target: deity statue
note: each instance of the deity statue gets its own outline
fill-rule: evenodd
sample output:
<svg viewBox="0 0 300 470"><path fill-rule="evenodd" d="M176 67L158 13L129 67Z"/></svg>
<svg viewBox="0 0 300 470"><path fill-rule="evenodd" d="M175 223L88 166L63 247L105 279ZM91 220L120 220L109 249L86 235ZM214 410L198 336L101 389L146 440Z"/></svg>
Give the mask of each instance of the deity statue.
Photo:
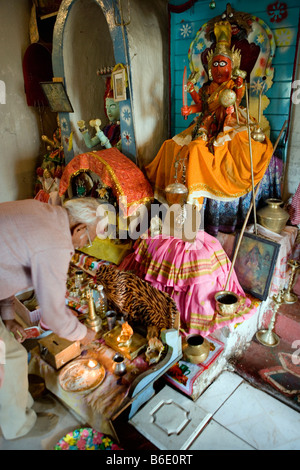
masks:
<svg viewBox="0 0 300 470"><path fill-rule="evenodd" d="M120 151L122 151L120 133L120 114L119 103L114 100L113 95L113 91L110 86L110 78L108 78L106 84L106 88L104 96L105 108L105 113L109 121L110 122L101 129L101 120L97 119L91 120L89 123L91 127L95 128L95 137L90 137L88 130L83 120L78 121L79 129L83 136L86 145L89 149L99 144L100 144L106 148L116 147Z"/></svg>
<svg viewBox="0 0 300 470"><path fill-rule="evenodd" d="M231 51L229 47L230 42L231 28L229 22L220 22L215 25L215 33L219 40L214 51L212 49L208 54L208 73L210 82L205 84L198 93L194 90L195 76L191 77L187 84L187 88L193 99L195 104L190 106L182 106L182 116L186 116L193 113L200 113L193 133L193 139L200 138L207 142L211 153L214 153L213 143L218 134L232 121L239 118L234 112L239 113L238 108L241 102L245 92L245 86L244 79L247 74L239 69L241 59L240 52L233 47Z"/></svg>
<svg viewBox="0 0 300 470"><path fill-rule="evenodd" d="M186 185L188 189L188 202L201 206L205 197L222 201L229 201L247 194L252 188L248 126L253 126L257 124L254 118L248 117L248 110L241 104L247 85L245 81L246 73L240 70L241 54L239 50L231 46L231 24L227 21L220 21L215 24L214 31L216 42L215 48L210 50L207 57L208 61L208 80L197 93L194 87L197 78L197 73L190 77L186 85L194 103L189 106L185 102L181 110L182 115L186 117L194 113L198 113L197 117L186 130L164 142L156 157L145 169L148 178L154 187L155 197L161 202L165 202L164 188L173 183L181 183ZM266 136L263 142L251 140L253 155L253 172L255 185L262 179L273 153L273 146Z"/></svg>
<svg viewBox="0 0 300 470"><path fill-rule="evenodd" d="M117 338L118 345L121 347L125 346L129 346L131 342L132 334L133 336L133 331L132 327L127 323L129 322L124 322L122 325L121 332L119 336Z"/></svg>

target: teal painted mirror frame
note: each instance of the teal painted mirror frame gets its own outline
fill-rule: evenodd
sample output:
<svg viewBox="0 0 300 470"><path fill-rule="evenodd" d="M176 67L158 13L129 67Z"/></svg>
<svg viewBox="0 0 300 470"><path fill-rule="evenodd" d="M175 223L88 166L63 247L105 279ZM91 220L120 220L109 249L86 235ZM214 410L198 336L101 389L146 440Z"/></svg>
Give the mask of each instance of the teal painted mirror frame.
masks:
<svg viewBox="0 0 300 470"><path fill-rule="evenodd" d="M125 28L121 26L120 13L116 5L114 8L110 0L94 0L95 3L99 5L106 19L111 38L113 45L115 60L116 64L120 63L129 66L127 57L127 41ZM53 43L52 60L54 77L61 77L65 80L65 67L63 49L63 42L66 25L69 19L71 10L78 0L63 0L58 13L53 34ZM136 147L133 123L132 106L130 96L130 85L127 89L127 99L120 102L120 124L122 143L122 152L135 163L136 159ZM64 146L65 158L67 163L75 156L72 147L70 150L69 141L72 130L69 113L59 113L59 117L61 126L62 141ZM130 82L130 73L128 78ZM66 82L65 86L67 90Z"/></svg>

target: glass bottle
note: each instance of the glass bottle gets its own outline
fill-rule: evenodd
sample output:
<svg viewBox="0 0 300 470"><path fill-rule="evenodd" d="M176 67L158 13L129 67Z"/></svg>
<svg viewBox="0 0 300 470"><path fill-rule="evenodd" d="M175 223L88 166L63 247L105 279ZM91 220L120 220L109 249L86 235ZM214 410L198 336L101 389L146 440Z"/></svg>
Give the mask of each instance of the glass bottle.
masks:
<svg viewBox="0 0 300 470"><path fill-rule="evenodd" d="M106 321L107 303L107 297L105 293L103 285L98 285L97 287L98 295L98 299L96 308L97 312L97 313L101 318L104 323Z"/></svg>

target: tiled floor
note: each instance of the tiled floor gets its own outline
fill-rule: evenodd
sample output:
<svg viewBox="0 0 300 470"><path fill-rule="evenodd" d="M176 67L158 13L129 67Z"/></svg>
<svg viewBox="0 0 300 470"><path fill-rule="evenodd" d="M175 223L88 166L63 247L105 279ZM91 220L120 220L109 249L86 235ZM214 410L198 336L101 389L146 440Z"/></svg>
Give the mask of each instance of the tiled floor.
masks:
<svg viewBox="0 0 300 470"><path fill-rule="evenodd" d="M212 420L194 442L190 449L199 450L219 449L236 450L240 449L275 450L300 450L300 414L271 396L251 386L236 374L225 371L219 377L198 399L197 404L213 415Z"/></svg>
<svg viewBox="0 0 300 470"><path fill-rule="evenodd" d="M192 444L189 450L300 450L300 414L276 399L259 390L252 387L236 374L225 370L197 400L196 404L213 415L210 422ZM36 411L48 411L59 415L60 419L53 431L38 438L24 438L12 441L6 441L0 436L0 450L51 450L57 441L68 432L80 427L81 423L50 395L44 402L36 403Z"/></svg>

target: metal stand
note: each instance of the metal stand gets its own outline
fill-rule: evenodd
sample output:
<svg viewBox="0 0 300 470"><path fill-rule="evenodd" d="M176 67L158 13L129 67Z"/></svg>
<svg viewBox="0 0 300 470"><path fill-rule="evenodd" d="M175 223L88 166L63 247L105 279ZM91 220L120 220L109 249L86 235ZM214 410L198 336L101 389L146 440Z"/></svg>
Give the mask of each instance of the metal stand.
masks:
<svg viewBox="0 0 300 470"><path fill-rule="evenodd" d="M85 295L85 296L88 300L89 310L88 316L85 321L86 326L87 326L93 330L97 333L101 330L101 327L102 323L100 317L96 314L95 309L93 297L93 293L92 289L88 289Z"/></svg>
<svg viewBox="0 0 300 470"><path fill-rule="evenodd" d="M284 303L283 297L283 293L280 291L278 294L273 296L273 299L275 303L274 310L268 329L261 330L256 333L256 337L259 342L265 346L272 347L274 347L278 345L280 341L280 338L273 331L273 329L275 325L276 315L280 306Z"/></svg>
<svg viewBox="0 0 300 470"><path fill-rule="evenodd" d="M288 260L288 264L291 268L291 273L289 282L288 287L285 293L284 294L284 303L288 304L292 304L298 301L298 296L292 292L292 289L296 272L300 267L300 262L296 260L292 260Z"/></svg>

